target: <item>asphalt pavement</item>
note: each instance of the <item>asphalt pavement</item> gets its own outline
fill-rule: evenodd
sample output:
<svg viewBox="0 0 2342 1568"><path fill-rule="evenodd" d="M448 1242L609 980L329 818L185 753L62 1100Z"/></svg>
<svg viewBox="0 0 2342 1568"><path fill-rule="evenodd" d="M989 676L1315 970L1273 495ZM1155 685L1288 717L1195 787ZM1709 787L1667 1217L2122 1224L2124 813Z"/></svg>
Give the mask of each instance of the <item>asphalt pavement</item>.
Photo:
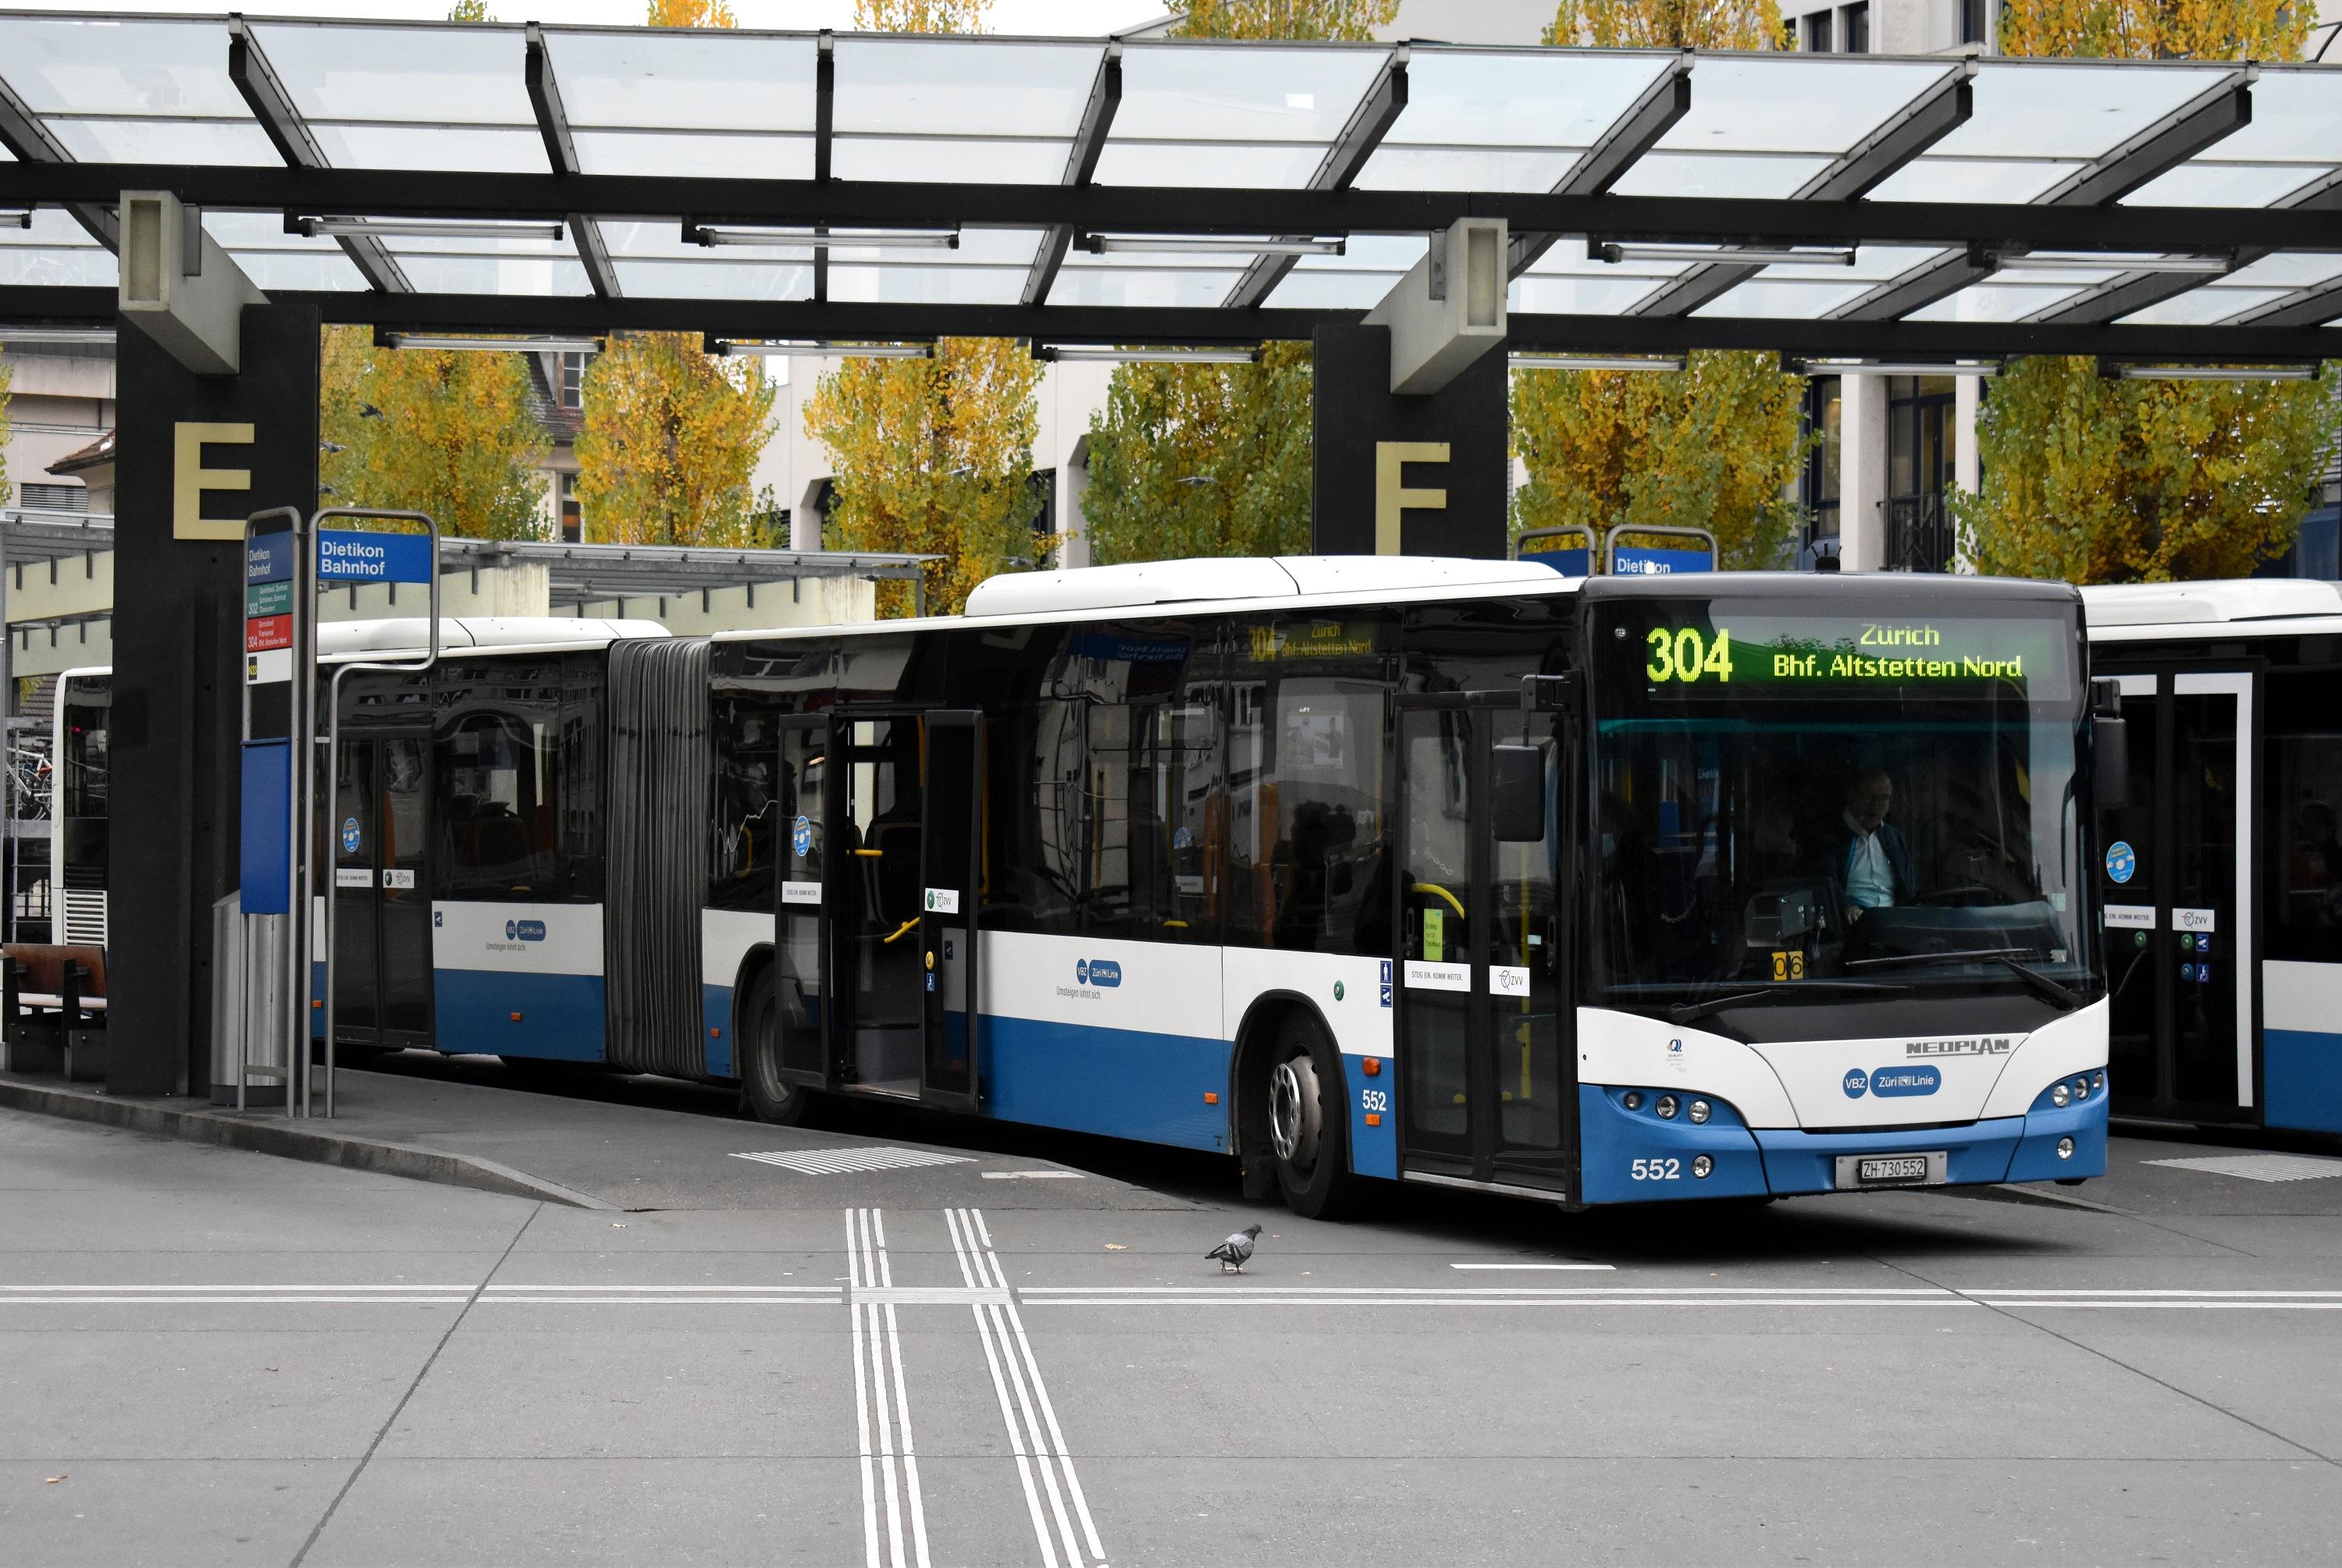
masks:
<svg viewBox="0 0 2342 1568"><path fill-rule="evenodd" d="M1391 1191L1366 1218L1318 1225L1244 1200L1216 1161L1002 1132L876 1113L790 1137L662 1089L538 1110L567 1127L696 1119L726 1183L702 1205L673 1170L646 1174L658 1206L583 1208L0 1111L0 1563L810 1563L847 1565L1567 1563L2327 1563L2342 1505L2342 1413L2332 1373L2342 1341L2342 1154L2124 1137L2107 1181L2041 1193L1878 1193L1714 1211L1681 1206L1577 1215L1462 1193ZM1229 1230L1266 1227L1243 1275L1201 1256ZM957 1155L957 1164L885 1164L886 1153ZM624 1167L622 1130L593 1159Z"/></svg>

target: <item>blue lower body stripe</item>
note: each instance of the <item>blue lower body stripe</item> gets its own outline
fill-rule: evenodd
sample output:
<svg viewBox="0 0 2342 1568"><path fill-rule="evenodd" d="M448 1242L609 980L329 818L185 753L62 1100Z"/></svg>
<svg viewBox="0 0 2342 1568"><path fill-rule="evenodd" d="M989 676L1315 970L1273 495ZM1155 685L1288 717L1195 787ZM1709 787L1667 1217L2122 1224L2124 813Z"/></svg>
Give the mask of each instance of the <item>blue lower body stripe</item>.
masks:
<svg viewBox="0 0 2342 1568"><path fill-rule="evenodd" d="M444 969L435 971L437 1049L449 1054L491 1054L565 1061L600 1062L605 1056L605 982L600 976Z"/></svg>
<svg viewBox="0 0 2342 1568"><path fill-rule="evenodd" d="M1224 1151L1227 1145L1230 1046L1218 1040L985 1015L983 1063L984 1111L999 1119L1209 1151ZM1206 1093L1221 1096L1220 1104L1206 1104Z"/></svg>
<svg viewBox="0 0 2342 1568"><path fill-rule="evenodd" d="M2266 1029L2263 1039L2264 1124L2268 1127L2342 1134L2342 1035L2319 1032Z"/></svg>

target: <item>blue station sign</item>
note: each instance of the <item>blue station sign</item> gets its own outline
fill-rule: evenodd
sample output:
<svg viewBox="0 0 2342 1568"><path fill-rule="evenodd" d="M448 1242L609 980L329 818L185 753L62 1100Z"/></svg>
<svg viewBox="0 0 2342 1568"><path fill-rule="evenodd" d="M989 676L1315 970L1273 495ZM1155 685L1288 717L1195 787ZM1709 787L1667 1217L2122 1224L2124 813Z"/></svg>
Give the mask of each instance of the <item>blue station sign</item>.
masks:
<svg viewBox="0 0 2342 1568"><path fill-rule="evenodd" d="M320 530L317 542L317 580L343 583L429 583L435 568L431 543L427 535L370 532Z"/></svg>

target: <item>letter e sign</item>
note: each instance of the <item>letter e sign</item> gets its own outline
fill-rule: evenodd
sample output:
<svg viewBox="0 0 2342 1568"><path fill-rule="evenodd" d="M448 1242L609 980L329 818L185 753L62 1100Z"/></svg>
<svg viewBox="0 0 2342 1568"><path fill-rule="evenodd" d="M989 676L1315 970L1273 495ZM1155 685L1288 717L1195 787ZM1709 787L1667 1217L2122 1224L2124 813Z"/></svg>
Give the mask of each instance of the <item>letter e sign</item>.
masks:
<svg viewBox="0 0 2342 1568"><path fill-rule="evenodd" d="M255 425L247 423L177 422L174 428L173 514L175 538L184 540L235 540L243 538L245 521L207 519L203 516L203 497L205 491L250 491L250 469L204 468L202 448L206 444L251 445L255 440Z"/></svg>

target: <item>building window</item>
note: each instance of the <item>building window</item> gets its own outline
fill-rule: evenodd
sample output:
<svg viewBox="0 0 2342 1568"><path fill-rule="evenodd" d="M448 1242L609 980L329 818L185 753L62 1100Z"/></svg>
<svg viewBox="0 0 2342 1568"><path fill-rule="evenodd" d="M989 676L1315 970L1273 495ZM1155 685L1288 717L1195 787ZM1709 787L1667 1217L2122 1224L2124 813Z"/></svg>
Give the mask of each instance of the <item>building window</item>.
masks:
<svg viewBox="0 0 2342 1568"><path fill-rule="evenodd" d="M1941 571L1949 567L1952 553L1952 528L1944 498L1954 479L1955 379L1947 376L1891 377L1888 383L1888 563L1890 567L1917 571Z"/></svg>
<svg viewBox="0 0 2342 1568"><path fill-rule="evenodd" d="M1866 54L1869 52L1869 5L1866 2L1845 6L1840 9L1841 52L1850 54Z"/></svg>
<svg viewBox="0 0 2342 1568"><path fill-rule="evenodd" d="M1823 11L1807 15L1804 19L1803 52L1813 54L1825 54L1832 52L1832 12Z"/></svg>
<svg viewBox="0 0 2342 1568"><path fill-rule="evenodd" d="M557 355L556 400L560 407L566 410L582 410L583 387L590 355L585 351L562 352Z"/></svg>
<svg viewBox="0 0 2342 1568"><path fill-rule="evenodd" d="M583 542L583 524L582 505L577 495L577 474L570 473L557 474L556 484L560 519L560 535L564 543L578 544Z"/></svg>
<svg viewBox="0 0 2342 1568"><path fill-rule="evenodd" d="M88 493L85 487L76 484L28 483L21 484L19 504L25 509L66 512L79 514L87 512Z"/></svg>
<svg viewBox="0 0 2342 1568"><path fill-rule="evenodd" d="M1958 13L1960 32L1959 42L1965 45L1985 45L1990 39L1990 0L1959 0Z"/></svg>

